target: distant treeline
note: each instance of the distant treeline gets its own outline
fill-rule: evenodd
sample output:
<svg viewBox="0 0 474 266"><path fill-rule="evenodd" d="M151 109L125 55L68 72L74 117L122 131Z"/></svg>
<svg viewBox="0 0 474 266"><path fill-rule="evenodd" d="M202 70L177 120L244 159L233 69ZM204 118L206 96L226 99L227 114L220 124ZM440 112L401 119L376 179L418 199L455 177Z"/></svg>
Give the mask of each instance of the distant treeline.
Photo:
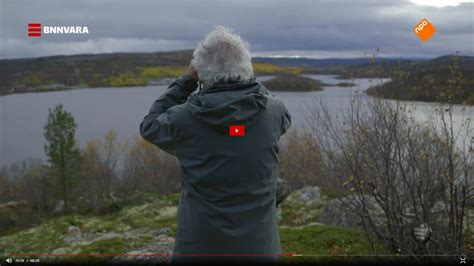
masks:
<svg viewBox="0 0 474 266"><path fill-rule="evenodd" d="M60 86L71 87L76 86L99 87L117 86L124 85L142 84L140 79L149 75L166 76L179 70L184 66L184 62L188 62L192 56L191 51L181 51L177 52L157 53L124 53L89 55L59 56L25 59L0 60L0 75L1 79L0 88L0 92L4 94L14 90L13 92L18 92L35 90L43 86Z"/></svg>
<svg viewBox="0 0 474 266"><path fill-rule="evenodd" d="M147 85L149 81L175 77L183 74L192 57L192 50L183 51L148 53L119 53L91 55L55 56L38 58L20 59L0 60L0 94L57 90L81 87L111 87ZM300 73L303 69L299 67L289 67L279 66L267 63L254 63L254 69L257 75L288 73Z"/></svg>
<svg viewBox="0 0 474 266"><path fill-rule="evenodd" d="M256 75L305 74L337 74L341 79L362 78L389 78L393 81L367 91L374 96L410 100L463 103L468 104L474 104L473 86L474 82L474 57L466 56L443 56L430 60L394 59L374 58L342 59L275 58L253 58L253 65ZM139 86L147 85L151 81L181 76L192 57L192 50L150 53L121 53L89 55L56 56L37 58L0 60L0 94L60 90L83 87L106 87ZM452 75L453 70L462 74L456 77Z"/></svg>
<svg viewBox="0 0 474 266"><path fill-rule="evenodd" d="M414 62L393 67L390 71L390 75L391 81L379 86L368 89L368 94L374 96L403 100L435 102L443 102L474 105L474 57L446 56L423 62Z"/></svg>

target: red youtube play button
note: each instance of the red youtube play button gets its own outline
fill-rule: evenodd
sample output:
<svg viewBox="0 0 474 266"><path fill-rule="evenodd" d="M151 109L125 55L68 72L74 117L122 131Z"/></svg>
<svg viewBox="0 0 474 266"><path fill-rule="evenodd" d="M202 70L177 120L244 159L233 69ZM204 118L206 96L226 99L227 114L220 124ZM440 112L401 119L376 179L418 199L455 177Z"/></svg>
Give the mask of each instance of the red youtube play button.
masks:
<svg viewBox="0 0 474 266"><path fill-rule="evenodd" d="M245 126L243 125L230 125L229 128L229 136L245 136Z"/></svg>

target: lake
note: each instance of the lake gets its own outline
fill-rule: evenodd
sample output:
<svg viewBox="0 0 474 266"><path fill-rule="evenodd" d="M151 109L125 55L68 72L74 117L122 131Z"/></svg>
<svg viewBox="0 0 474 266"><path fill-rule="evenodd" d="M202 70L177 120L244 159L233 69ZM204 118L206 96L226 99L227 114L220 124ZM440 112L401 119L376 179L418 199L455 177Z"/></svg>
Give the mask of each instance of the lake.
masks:
<svg viewBox="0 0 474 266"><path fill-rule="evenodd" d="M66 110L72 113L77 124L76 136L81 147L84 147L85 142L93 138L102 138L109 129L114 129L121 141L139 135L139 125L151 106L154 100L166 90L167 86L147 86L145 87L102 88L36 93L14 94L0 97L0 165L8 164L28 158L40 158L45 160L43 128L47 121L49 107L53 109L56 104L63 103ZM340 108L348 105L354 90L363 91L369 87L380 83L381 79L355 79L356 89L331 86L316 92L274 92L275 95L284 101L293 118L293 127L299 127L303 126L303 114L304 106L321 100L326 103L333 114L340 112ZM435 105L434 103L404 102L417 107L417 116L420 120L429 121ZM343 80L336 80L334 75L306 75L328 84L335 84ZM462 121L464 112L460 110L466 106L454 106L454 121ZM470 118L474 113L474 106L466 107ZM257 79L261 81L272 77L268 76L262 76Z"/></svg>

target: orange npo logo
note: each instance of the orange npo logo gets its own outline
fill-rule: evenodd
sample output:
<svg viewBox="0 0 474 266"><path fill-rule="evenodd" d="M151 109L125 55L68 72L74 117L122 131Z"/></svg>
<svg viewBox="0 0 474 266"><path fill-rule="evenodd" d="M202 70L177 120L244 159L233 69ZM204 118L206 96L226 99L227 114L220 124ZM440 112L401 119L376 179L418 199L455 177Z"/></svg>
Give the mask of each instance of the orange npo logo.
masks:
<svg viewBox="0 0 474 266"><path fill-rule="evenodd" d="M422 41L425 42L436 32L436 28L426 19L423 19L418 25L413 28L413 32L415 32Z"/></svg>

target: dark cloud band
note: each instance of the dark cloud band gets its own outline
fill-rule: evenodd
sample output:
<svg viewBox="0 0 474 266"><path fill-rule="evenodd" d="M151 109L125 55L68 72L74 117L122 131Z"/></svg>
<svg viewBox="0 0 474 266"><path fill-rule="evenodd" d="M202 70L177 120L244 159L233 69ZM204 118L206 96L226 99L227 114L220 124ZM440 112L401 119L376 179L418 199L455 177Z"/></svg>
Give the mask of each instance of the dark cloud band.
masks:
<svg viewBox="0 0 474 266"><path fill-rule="evenodd" d="M224 25L234 29L248 40L254 52L283 51L300 51L345 52L360 51L361 53L379 48L386 54L397 54L411 56L435 56L460 51L464 54L474 54L472 15L474 11L474 3L463 3L454 7L450 6L442 8L416 5L406 1L288 1L263 0L257 1L218 0L210 1L95 1L91 0L71 1L36 1L32 0L20 1L8 1L0 0L1 31L0 58L28 57L61 54L94 53L127 51L132 52L150 52L194 48L198 42L206 33L217 25ZM33 40L26 35L26 25L30 22L39 22L50 25L79 26L87 26L90 32L87 36L45 36L38 40ZM410 31L421 19L427 17L439 31L428 42L423 43Z"/></svg>

